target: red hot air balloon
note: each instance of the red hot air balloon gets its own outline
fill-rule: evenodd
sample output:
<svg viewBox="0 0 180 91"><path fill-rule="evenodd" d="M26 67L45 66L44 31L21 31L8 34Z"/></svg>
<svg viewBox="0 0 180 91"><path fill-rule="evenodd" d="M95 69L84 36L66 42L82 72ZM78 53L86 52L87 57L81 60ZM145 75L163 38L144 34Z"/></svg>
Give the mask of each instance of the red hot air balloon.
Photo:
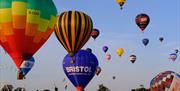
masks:
<svg viewBox="0 0 180 91"><path fill-rule="evenodd" d="M139 14L136 16L136 17L135 21L137 25L141 30L143 32L145 28L146 28L150 21L150 19L148 15L143 13Z"/></svg>
<svg viewBox="0 0 180 91"><path fill-rule="evenodd" d="M98 29L93 29L91 33L91 37L95 40L99 35L99 33L100 33Z"/></svg>

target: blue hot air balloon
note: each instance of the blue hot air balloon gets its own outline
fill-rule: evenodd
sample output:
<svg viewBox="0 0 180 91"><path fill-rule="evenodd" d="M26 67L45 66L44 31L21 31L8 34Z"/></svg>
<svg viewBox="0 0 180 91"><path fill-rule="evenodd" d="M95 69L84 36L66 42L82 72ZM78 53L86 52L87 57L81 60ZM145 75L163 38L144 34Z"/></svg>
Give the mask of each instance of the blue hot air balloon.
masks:
<svg viewBox="0 0 180 91"><path fill-rule="evenodd" d="M148 38L144 38L142 41L142 42L146 47L149 42L149 39Z"/></svg>
<svg viewBox="0 0 180 91"><path fill-rule="evenodd" d="M18 73L18 79L21 80L24 78L25 78L25 76L32 68L35 62L34 58L32 56L30 59L26 60L23 61L20 67L20 69Z"/></svg>
<svg viewBox="0 0 180 91"><path fill-rule="evenodd" d="M96 74L96 70L98 66L98 60L95 55L85 50L81 50L77 52L74 56L74 59L75 61L72 65L71 60L72 59L68 53L64 58L63 63L63 68L66 75L75 87L76 87L77 91L83 91L84 89L90 81L94 76Z"/></svg>
<svg viewBox="0 0 180 91"><path fill-rule="evenodd" d="M106 53L108 50L108 46L103 46L102 50Z"/></svg>
<svg viewBox="0 0 180 91"><path fill-rule="evenodd" d="M92 53L92 49L90 48L86 48L86 51L90 52L91 53Z"/></svg>

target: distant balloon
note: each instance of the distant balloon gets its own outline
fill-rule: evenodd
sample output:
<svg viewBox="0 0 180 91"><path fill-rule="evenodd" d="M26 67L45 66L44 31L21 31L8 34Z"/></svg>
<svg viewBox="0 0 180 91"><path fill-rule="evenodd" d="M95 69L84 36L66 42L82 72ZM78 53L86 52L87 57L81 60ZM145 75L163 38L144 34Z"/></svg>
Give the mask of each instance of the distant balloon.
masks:
<svg viewBox="0 0 180 91"><path fill-rule="evenodd" d="M121 11L123 8L124 3L125 5L126 0L117 0L115 1L119 4Z"/></svg>
<svg viewBox="0 0 180 91"><path fill-rule="evenodd" d="M160 37L159 40L161 42L163 42L164 38L162 37Z"/></svg>
<svg viewBox="0 0 180 91"><path fill-rule="evenodd" d="M101 67L98 66L96 69L96 75L98 76L101 72Z"/></svg>
<svg viewBox="0 0 180 91"><path fill-rule="evenodd" d="M116 50L116 54L119 56L123 56L122 55L124 52L123 48L119 48Z"/></svg>
<svg viewBox="0 0 180 91"><path fill-rule="evenodd" d="M108 46L103 46L102 50L106 53L108 50Z"/></svg>
<svg viewBox="0 0 180 91"><path fill-rule="evenodd" d="M171 53L169 59L173 61L175 61L177 57L177 54L175 53Z"/></svg>
<svg viewBox="0 0 180 91"><path fill-rule="evenodd" d="M26 77L24 76L31 70L34 65L35 61L33 57L29 58L31 59L25 60L24 60L20 67L18 74L18 80L21 80Z"/></svg>
<svg viewBox="0 0 180 91"><path fill-rule="evenodd" d="M57 38L62 45L70 55L72 58L76 52L77 53L85 44L89 39L90 38L93 26L93 24L91 18L89 16L82 12L76 11L68 11L61 13L58 17L56 26L55 27L55 33Z"/></svg>
<svg viewBox="0 0 180 91"><path fill-rule="evenodd" d="M99 36L99 32L100 33L98 29L93 29L91 33L91 37L94 39L95 39Z"/></svg>
<svg viewBox="0 0 180 91"><path fill-rule="evenodd" d="M92 49L91 48L88 48L85 50L89 52L92 53Z"/></svg>
<svg viewBox="0 0 180 91"><path fill-rule="evenodd" d="M177 49L174 50L176 54L177 53L180 51Z"/></svg>
<svg viewBox="0 0 180 91"><path fill-rule="evenodd" d="M96 69L98 66L98 61L95 55L91 53L86 51L87 50L82 50L78 51L74 56L75 61L76 60L74 64L71 64L71 58L69 54L64 57L63 64L63 68L66 75L75 87L76 87L77 91L83 91L84 89L90 81L94 76L96 73Z"/></svg>
<svg viewBox="0 0 180 91"><path fill-rule="evenodd" d="M111 60L111 55L110 54L106 54L106 58L107 60Z"/></svg>
<svg viewBox="0 0 180 91"><path fill-rule="evenodd" d="M151 80L150 85L150 90L153 91L180 91L180 75L172 71L164 71L166 72L162 72L160 73Z"/></svg>
<svg viewBox="0 0 180 91"><path fill-rule="evenodd" d="M129 58L129 62L130 60L133 64L136 60L136 55L130 55Z"/></svg>
<svg viewBox="0 0 180 91"><path fill-rule="evenodd" d="M149 39L148 38L144 38L142 41L142 42L146 47L149 42Z"/></svg>
<svg viewBox="0 0 180 91"><path fill-rule="evenodd" d="M114 81L116 78L115 76L112 77Z"/></svg>
<svg viewBox="0 0 180 91"><path fill-rule="evenodd" d="M135 20L137 25L141 30L143 32L145 28L146 28L150 21L150 19L148 15L146 14L140 13L142 14L139 14L137 15Z"/></svg>

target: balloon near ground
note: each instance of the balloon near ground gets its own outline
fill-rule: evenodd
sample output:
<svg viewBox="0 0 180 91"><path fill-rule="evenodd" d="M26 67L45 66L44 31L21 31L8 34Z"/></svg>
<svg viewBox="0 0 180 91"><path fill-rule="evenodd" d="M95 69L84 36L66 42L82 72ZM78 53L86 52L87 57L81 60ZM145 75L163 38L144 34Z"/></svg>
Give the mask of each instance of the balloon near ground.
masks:
<svg viewBox="0 0 180 91"><path fill-rule="evenodd" d="M76 11L66 11L68 12L64 12L59 15L58 18L55 29L55 33L57 38L62 45L67 51L70 55L71 57L75 56L73 55L78 52L85 44L89 39L90 38L93 27L93 24L91 18L86 14L82 12Z"/></svg>
<svg viewBox="0 0 180 91"><path fill-rule="evenodd" d="M162 72L160 73L152 79L150 83L150 87L151 91L180 91L180 75L172 71L164 71L166 72Z"/></svg>
<svg viewBox="0 0 180 91"><path fill-rule="evenodd" d="M54 28L56 21L57 15L57 11L55 6L52 0L0 0L1 5L0 6L0 37L1 45L5 50L11 57L16 65L17 68L19 69L24 60L26 60L32 57L48 39L54 30Z"/></svg>
<svg viewBox="0 0 180 91"><path fill-rule="evenodd" d="M70 62L71 60L71 56L69 54L64 57L63 64L63 68L66 75L75 87L76 87L77 91L83 91L84 89L94 76L96 74L96 70L98 66L98 60L95 55L91 53L86 51L87 50L82 50L78 51L74 56L75 61L76 60L74 64L71 64Z"/></svg>
<svg viewBox="0 0 180 91"><path fill-rule="evenodd" d="M135 19L135 21L137 25L141 30L143 33L145 29L148 25L150 21L150 19L148 15L143 13L139 14L138 14Z"/></svg>

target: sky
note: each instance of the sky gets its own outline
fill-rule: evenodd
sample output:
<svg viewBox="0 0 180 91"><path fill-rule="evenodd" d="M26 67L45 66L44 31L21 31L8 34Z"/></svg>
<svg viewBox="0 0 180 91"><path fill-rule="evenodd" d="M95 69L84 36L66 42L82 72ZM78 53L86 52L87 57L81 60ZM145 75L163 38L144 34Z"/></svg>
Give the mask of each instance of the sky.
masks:
<svg viewBox="0 0 180 91"><path fill-rule="evenodd" d="M96 91L99 84L103 84L108 87L112 91L117 91L118 88L121 91L130 91L134 88L138 88L142 84L148 88L150 83L151 79L161 72L169 70L176 72L180 74L180 61L179 54L175 62L169 61L169 54L174 52L174 49L180 49L180 0L174 0L170 2L169 0L129 0L123 5L124 9L121 11L119 5L113 0L53 0L57 8L59 14L65 11L74 10L83 12L87 14L92 18L94 27L100 30L100 34L98 38L94 41L91 37L88 42L84 45L83 49L86 49L87 47L91 48L98 59L100 67L102 68L102 72L99 76L95 76L87 86L85 89L87 91ZM26 75L26 80L22 81L16 80L17 72L15 65L10 57L6 54L4 52L2 48L0 48L0 79L1 87L3 83L4 84L13 84L16 88L18 86L27 88L28 91L34 91L37 89L41 90L45 88L53 90L55 84L59 89L59 91L64 91L64 87L67 83L68 86L67 91L75 91L75 88L66 77L63 71L62 65L62 61L67 52L58 41L54 33L53 33L49 39L38 51L34 56L36 62L34 66L30 72ZM135 23L135 16L141 13L146 13L150 18L150 22L146 29L144 33L142 33ZM103 45L107 45L109 48L108 53L112 55L112 59L108 62L105 58L105 54L102 50ZM126 51L121 58L116 55L116 48L122 48ZM134 53L137 57L136 63L132 64L129 60L128 62L128 57ZM143 38L149 38L149 44L145 47L141 42ZM162 43L159 41L159 37L164 37L164 41ZM112 76L116 76L116 80L112 80ZM66 82L62 82L63 78L66 78Z"/></svg>

